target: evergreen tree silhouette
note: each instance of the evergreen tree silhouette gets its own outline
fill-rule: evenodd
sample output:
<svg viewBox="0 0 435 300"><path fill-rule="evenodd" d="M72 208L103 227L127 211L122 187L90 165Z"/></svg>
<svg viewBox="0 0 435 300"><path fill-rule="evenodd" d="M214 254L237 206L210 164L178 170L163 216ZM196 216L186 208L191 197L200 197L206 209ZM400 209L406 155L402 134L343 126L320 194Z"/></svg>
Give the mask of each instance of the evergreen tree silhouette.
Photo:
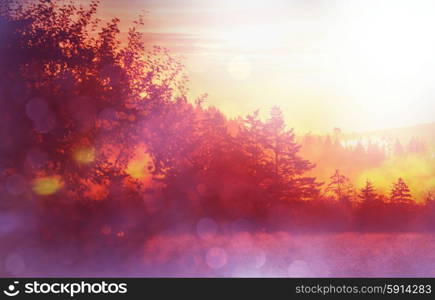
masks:
<svg viewBox="0 0 435 300"><path fill-rule="evenodd" d="M401 156L405 154L405 150L403 146L397 138L394 145L394 155L399 156Z"/></svg>
<svg viewBox="0 0 435 300"><path fill-rule="evenodd" d="M393 184L393 187L390 194L391 198L391 201L395 203L410 203L412 200L412 196L409 188L402 178L399 178L396 183Z"/></svg>
<svg viewBox="0 0 435 300"><path fill-rule="evenodd" d="M300 149L300 145L296 144L295 135L292 129L286 131L284 118L281 110L277 107L273 107L270 113L270 117L264 125L263 130L265 139L264 142L264 149L269 156L266 162L272 172L270 175L272 180L269 187L272 193L276 194L278 198L283 199L297 200L313 197L318 193L318 188L319 184L315 182L315 178L302 176L304 173L312 169L315 166L307 160L301 158L298 153Z"/></svg>
<svg viewBox="0 0 435 300"><path fill-rule="evenodd" d="M332 192L335 196L338 201L347 203L347 202L351 201L354 195L354 190L352 185L350 182L349 178L348 178L340 173L339 169L336 169L335 173L330 177L330 182L326 188L326 192Z"/></svg>
<svg viewBox="0 0 435 300"><path fill-rule="evenodd" d="M366 202L374 201L376 199L377 195L371 182L367 180L365 185L360 191L358 195L359 198Z"/></svg>

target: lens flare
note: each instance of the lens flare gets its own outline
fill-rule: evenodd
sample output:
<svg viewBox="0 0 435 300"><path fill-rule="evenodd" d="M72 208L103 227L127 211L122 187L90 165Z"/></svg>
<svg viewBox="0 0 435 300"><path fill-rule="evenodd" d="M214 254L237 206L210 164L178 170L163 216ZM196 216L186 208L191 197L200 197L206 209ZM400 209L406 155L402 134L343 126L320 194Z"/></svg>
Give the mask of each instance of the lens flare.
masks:
<svg viewBox="0 0 435 300"><path fill-rule="evenodd" d="M217 269L221 268L227 264L228 257L226 251L222 248L218 247L214 247L209 249L206 255L206 261L208 266L213 269Z"/></svg>
<svg viewBox="0 0 435 300"><path fill-rule="evenodd" d="M87 148L81 148L74 152L73 157L76 162L80 164L87 164L93 162L95 159L95 151L94 149L90 147L85 147Z"/></svg>
<svg viewBox="0 0 435 300"><path fill-rule="evenodd" d="M142 153L138 153L134 158L130 160L127 167L126 172L129 175L134 179L142 179L146 178L149 173L150 169L152 169L151 162L152 164L152 162L151 158L147 155Z"/></svg>
<svg viewBox="0 0 435 300"><path fill-rule="evenodd" d="M61 188L62 184L59 176L51 176L47 177L43 177L35 179L33 185L33 190L36 194L41 195L51 195L55 193Z"/></svg>

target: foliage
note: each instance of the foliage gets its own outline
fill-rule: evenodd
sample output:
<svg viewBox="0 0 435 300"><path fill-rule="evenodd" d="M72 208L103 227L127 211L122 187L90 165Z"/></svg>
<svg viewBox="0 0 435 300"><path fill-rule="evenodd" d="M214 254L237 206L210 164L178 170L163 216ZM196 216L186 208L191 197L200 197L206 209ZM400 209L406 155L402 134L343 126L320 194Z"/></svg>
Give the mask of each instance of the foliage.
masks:
<svg viewBox="0 0 435 300"><path fill-rule="evenodd" d="M119 232L154 233L173 225L192 222L204 216L225 222L248 218L260 227L313 228L324 230L329 223L334 230L354 228L373 221L367 212L376 212L381 220L392 208L383 195L375 193L372 183L368 181L359 194L360 202L356 201L355 190L349 178L338 170L339 164L378 165L386 158L383 150L376 144L358 145L352 150L345 149L339 142L340 129L335 130L335 140L306 136L300 144L293 130L287 129L281 109L273 107L267 120L262 120L257 112L230 121L217 108L204 106L205 96L191 102L187 97L187 80L180 62L165 49L146 45L138 28L144 24L140 17L129 31L126 40L121 40L117 17L104 25L95 17L99 2L93 1L88 7L56 1L38 0L22 6L19 1L2 1L0 8L0 152L1 180L6 190L2 208L16 210L19 204L7 202L5 198L20 199L29 207L38 206L37 214L41 214L42 231L46 237L89 236L109 227ZM410 189L400 178L392 190L391 199L398 211L412 218L420 206L412 201ZM322 182L312 175L315 165L306 158L312 156L319 162L327 161L337 168L321 195ZM406 151L397 141L395 152L426 152L424 143L414 139ZM388 222L378 228L390 228Z"/></svg>

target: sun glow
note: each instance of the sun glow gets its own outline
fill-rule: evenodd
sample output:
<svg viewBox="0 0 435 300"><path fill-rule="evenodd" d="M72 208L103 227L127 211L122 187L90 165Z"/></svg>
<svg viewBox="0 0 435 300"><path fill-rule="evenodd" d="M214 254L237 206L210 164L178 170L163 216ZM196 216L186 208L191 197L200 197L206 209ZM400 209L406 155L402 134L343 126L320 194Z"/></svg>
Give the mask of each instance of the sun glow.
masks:
<svg viewBox="0 0 435 300"><path fill-rule="evenodd" d="M54 194L55 193L62 187L62 183L59 176L51 176L47 177L43 177L35 179L33 183L33 190L36 194L45 196Z"/></svg>
<svg viewBox="0 0 435 300"><path fill-rule="evenodd" d="M435 24L432 13L435 9L435 2L425 0L414 2L404 0L388 1L342 1L337 12L339 18L327 39L329 44L327 49L334 59L331 65L335 72L340 87L349 95L350 107L361 111L361 122L369 123L369 128L395 127L413 124L421 122L421 118L428 119L429 115L424 107L430 107L430 100L433 96L432 79L435 74L434 70L435 64L435 36L430 32Z"/></svg>
<svg viewBox="0 0 435 300"><path fill-rule="evenodd" d="M78 163L81 164L87 164L93 162L95 158L95 152L93 148L88 147L84 147L77 150L73 153L74 160Z"/></svg>
<svg viewBox="0 0 435 300"><path fill-rule="evenodd" d="M142 179L140 180L150 179L150 173L153 168L152 164L152 160L150 156L140 150L144 151L144 149L143 148L139 148L136 152L135 156L129 161L126 171L127 174L131 176L131 178L136 179Z"/></svg>
<svg viewBox="0 0 435 300"><path fill-rule="evenodd" d="M263 51L281 46L285 42L286 28L279 25L255 25L251 26L245 26L223 33L221 37L227 47L237 50L246 52Z"/></svg>
<svg viewBox="0 0 435 300"><path fill-rule="evenodd" d="M435 3L428 0L414 2L409 0L361 1L357 0L315 1L287 2L279 0L256 1L254 5L231 5L226 2L216 3L215 14L222 19L232 19L228 24L216 24L211 20L202 20L201 32L192 31L202 37L196 42L195 54L200 62L195 64L197 58L189 56L188 68L195 65L207 66L207 72L193 78L192 84L199 94L205 90L210 94L209 102L223 110L227 115L236 116L242 112L255 110L268 111L273 104L280 106L289 119L288 123L304 132L326 132L337 126L347 131L364 131L408 126L424 122L434 122L433 114L435 90L431 81L435 74L435 36L431 32L435 25L433 14ZM306 120L307 115L313 116Z"/></svg>

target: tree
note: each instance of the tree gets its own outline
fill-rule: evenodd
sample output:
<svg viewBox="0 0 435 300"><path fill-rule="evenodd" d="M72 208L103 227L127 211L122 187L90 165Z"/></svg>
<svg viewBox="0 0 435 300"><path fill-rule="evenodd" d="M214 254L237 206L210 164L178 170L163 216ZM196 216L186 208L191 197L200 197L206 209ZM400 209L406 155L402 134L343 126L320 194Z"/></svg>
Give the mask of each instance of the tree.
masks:
<svg viewBox="0 0 435 300"><path fill-rule="evenodd" d="M377 197L377 195L371 182L367 180L365 186L361 189L359 194L358 197L363 201L367 203L369 202L373 202Z"/></svg>
<svg viewBox="0 0 435 300"><path fill-rule="evenodd" d="M81 186L90 183L107 185L116 178L121 182L127 175L125 169L133 154L132 148L149 136L149 131L144 134L145 121L164 110L173 102L185 102L184 78L179 64L162 48L145 48L142 36L136 27L143 23L140 18L128 32L126 45L121 47L118 27L119 19L115 18L101 26L96 16L98 2L94 1L87 7L53 1L38 0L23 6L17 1L2 2L1 19L2 24L0 50L1 62L0 73L3 87L7 87L1 99L4 115L16 115L17 136L9 149L5 149L11 166L23 165L19 160L25 157L23 143L32 145L48 155L50 164L46 164L34 172L48 175L59 174L66 185L78 192ZM7 104L13 93L17 105ZM9 127L9 119L3 118L3 127ZM13 86L19 84L22 91L18 94ZM74 193L71 197L84 198L83 194ZM80 159L85 152L89 154L87 160ZM9 140L6 132L1 136Z"/></svg>
<svg viewBox="0 0 435 300"><path fill-rule="evenodd" d="M399 140L397 138L394 145L394 155L399 156L400 156L404 155L405 151L404 147L403 146Z"/></svg>
<svg viewBox="0 0 435 300"><path fill-rule="evenodd" d="M330 182L326 188L326 192L330 192L334 193L335 196L338 201L346 203L352 200L354 192L353 186L350 182L349 178L345 177L347 176L342 175L338 169L337 168L335 172L330 178Z"/></svg>
<svg viewBox="0 0 435 300"><path fill-rule="evenodd" d="M431 205L435 202L435 193L432 191L428 191L425 196L425 203Z"/></svg>
<svg viewBox="0 0 435 300"><path fill-rule="evenodd" d="M396 183L393 184L393 187L390 194L391 201L395 203L410 203L412 200L412 195L410 194L410 190L409 188L402 178L399 178Z"/></svg>
<svg viewBox="0 0 435 300"><path fill-rule="evenodd" d="M137 28L143 24L141 18L131 27L122 45L118 25L120 20L115 18L102 25L96 17L98 2L93 0L88 6L77 5L72 2L36 0L21 5L20 1L0 1L0 139L0 176L22 176L29 184L29 194L35 196L42 212L48 214L60 223L69 221L71 226L58 226L53 222L47 226L51 231L66 228L77 230L79 221L84 223L109 213L106 223L123 217L123 208L136 212L146 212L143 197L144 185L127 173L127 167L134 155L135 149L158 133L155 127L147 126L149 120L173 107L175 103L186 103L185 78L180 64L164 48L145 46L142 35Z"/></svg>
<svg viewBox="0 0 435 300"><path fill-rule="evenodd" d="M315 166L307 160L303 159L298 154L300 147L295 140L295 135L292 129L288 130L286 128L282 112L278 107L273 107L270 113L270 117L266 122L261 124L259 134L259 138L258 142L262 150L265 155L263 163L268 172L267 177L262 183L267 191L279 199L294 200L300 200L314 198L318 193L318 188L320 184L315 182L315 178L303 175Z"/></svg>
<svg viewBox="0 0 435 300"><path fill-rule="evenodd" d="M409 142L407 146L407 150L409 153L418 154L424 154L426 150L426 146L423 140L416 137L412 137Z"/></svg>
<svg viewBox="0 0 435 300"><path fill-rule="evenodd" d="M378 143L374 143L370 142L369 143L367 147L367 154L368 162L372 165L378 165L384 160L386 156L385 153Z"/></svg>
<svg viewBox="0 0 435 300"><path fill-rule="evenodd" d="M236 138L238 145L237 147L241 149L243 153L244 169L246 177L250 178L251 184L259 186L269 174L266 164L268 159L267 154L264 150L264 146L266 138L264 130L264 124L259 117L259 112L258 110L253 113L245 117L242 121L239 132L237 133Z"/></svg>

